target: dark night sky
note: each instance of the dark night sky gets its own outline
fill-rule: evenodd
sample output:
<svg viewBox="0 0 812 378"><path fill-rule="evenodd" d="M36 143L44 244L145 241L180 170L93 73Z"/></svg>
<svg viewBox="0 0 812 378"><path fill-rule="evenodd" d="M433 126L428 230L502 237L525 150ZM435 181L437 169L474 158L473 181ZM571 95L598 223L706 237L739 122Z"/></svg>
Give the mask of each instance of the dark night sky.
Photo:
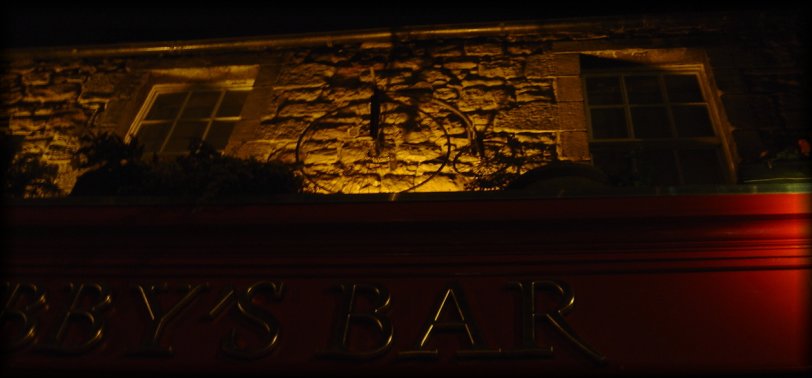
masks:
<svg viewBox="0 0 812 378"><path fill-rule="evenodd" d="M669 2L621 2L611 1L595 2L589 5L579 2L558 2L539 0L532 2L499 2L500 7L451 6L446 3L430 8L421 2L387 2L387 6L375 5L354 5L339 8L333 3L293 0L302 2L308 7L271 7L241 8L183 7L175 6L159 8L155 2L140 8L88 6L32 8L3 5L2 46L8 48L44 46L79 45L197 39L296 33L434 24L554 19L648 13L680 13L728 10L781 9L790 10L801 7L784 1L758 2L744 0L733 3L721 3L714 1L684 1L677 4ZM529 4L535 4L533 9L527 8ZM319 4L334 4L327 7Z"/></svg>

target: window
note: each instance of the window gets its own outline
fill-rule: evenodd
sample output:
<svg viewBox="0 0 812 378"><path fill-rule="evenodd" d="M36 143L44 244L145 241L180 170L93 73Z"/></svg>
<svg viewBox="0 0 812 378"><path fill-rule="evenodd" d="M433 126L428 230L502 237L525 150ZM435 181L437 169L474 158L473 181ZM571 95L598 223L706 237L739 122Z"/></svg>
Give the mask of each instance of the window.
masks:
<svg viewBox="0 0 812 378"><path fill-rule="evenodd" d="M145 152L167 155L186 153L193 142L203 141L218 150L224 149L234 128L235 124L239 121L242 108L250 89L250 84L236 85L232 83L225 83L221 85L194 86L184 85L157 85L153 87L133 125L130 135L135 135L140 143L144 145Z"/></svg>
<svg viewBox="0 0 812 378"><path fill-rule="evenodd" d="M616 186L664 186L702 184L724 184L727 179L722 141L714 121L712 105L708 100L708 91L703 88L703 75L700 68L682 68L662 70L635 70L588 73L584 75L585 99L590 136L590 147L594 165L605 172Z"/></svg>

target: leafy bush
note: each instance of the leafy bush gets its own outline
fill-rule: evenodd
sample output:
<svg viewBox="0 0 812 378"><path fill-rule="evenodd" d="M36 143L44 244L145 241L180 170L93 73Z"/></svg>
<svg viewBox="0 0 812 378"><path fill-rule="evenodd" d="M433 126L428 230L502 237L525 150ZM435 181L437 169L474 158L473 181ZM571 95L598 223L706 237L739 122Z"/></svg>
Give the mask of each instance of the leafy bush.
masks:
<svg viewBox="0 0 812 378"><path fill-rule="evenodd" d="M302 189L302 180L287 166L278 162L260 162L256 160L223 156L220 152L201 142L192 143L188 154L173 158L143 157L143 147L134 139L127 144L117 135L107 133L89 135L81 139L83 144L77 154L78 166L91 170L80 177L71 195L76 196L160 196L192 198L206 200L217 198L243 196L255 196L286 193L299 193Z"/></svg>
<svg viewBox="0 0 812 378"><path fill-rule="evenodd" d="M42 161L39 155L31 153L20 153L20 140L6 133L0 133L0 160L0 174L2 174L3 198L33 198L54 197L60 195L61 191L55 182L58 172L58 167Z"/></svg>

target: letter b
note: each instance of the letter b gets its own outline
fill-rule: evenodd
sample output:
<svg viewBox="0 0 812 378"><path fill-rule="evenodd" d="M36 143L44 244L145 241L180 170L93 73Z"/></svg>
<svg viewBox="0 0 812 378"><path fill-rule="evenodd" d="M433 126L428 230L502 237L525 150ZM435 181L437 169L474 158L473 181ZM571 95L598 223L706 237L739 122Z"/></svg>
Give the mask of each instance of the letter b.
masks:
<svg viewBox="0 0 812 378"><path fill-rule="evenodd" d="M390 295L388 290L381 285L371 284L353 284L345 285L339 285L342 295L328 348L320 353L321 356L348 359L370 359L384 354L391 346L393 335L393 328L391 322L384 314L390 304ZM363 324L374 326L380 336L381 343L370 349L361 351L352 350L349 344L351 327ZM354 307L358 295L367 295L373 307L371 312L355 312Z"/></svg>

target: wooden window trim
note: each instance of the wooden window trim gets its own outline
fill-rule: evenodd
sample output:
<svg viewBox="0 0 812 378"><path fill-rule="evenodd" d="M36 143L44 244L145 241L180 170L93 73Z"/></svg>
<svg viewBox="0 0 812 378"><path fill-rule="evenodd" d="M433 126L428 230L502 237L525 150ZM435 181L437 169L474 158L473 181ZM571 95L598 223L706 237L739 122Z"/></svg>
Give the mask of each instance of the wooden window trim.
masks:
<svg viewBox="0 0 812 378"><path fill-rule="evenodd" d="M735 166L733 162L727 136L727 130L722 129L726 124L722 119L720 106L717 102L713 89L713 85L704 64L665 64L651 63L644 67L636 67L581 70L581 81L589 145L605 147L612 146L621 146L638 147L651 146L667 148L712 147L717 148L720 155L720 161L725 183L731 184L735 183ZM696 75L704 102L670 102L667 93L663 93L662 103L654 104L630 104L625 81L625 76L641 76L647 74L657 74L661 92L666 92L663 82L665 75L674 74L691 74ZM648 106L665 106L669 119L671 131L675 137L665 138L634 138L634 129L630 112L632 108L643 107ZM679 137L675 130L676 126L672 109L673 105L706 105L714 136L698 137ZM591 114L591 109L620 109L624 110L628 138L594 138L593 133ZM617 77L621 78L619 85L623 99L623 105L590 105L586 82L589 77ZM682 164L678 167L682 182Z"/></svg>
<svg viewBox="0 0 812 378"><path fill-rule="evenodd" d="M208 83L181 83L155 84L151 88L129 128L125 136L125 142L129 142L138 135L142 125L161 122L165 122L166 120L155 121L145 120L159 95L173 93L186 93L186 97L176 115L159 149L155 152L159 155L173 155L174 153L164 151L176 126L192 92L204 90L215 90L220 91L220 95L211 115L205 118L193 119L208 122L203 135L204 140L215 121L229 121L238 122L243 115L228 117L216 117L217 112L227 91L249 91L253 89L254 80L246 79L244 80L230 80Z"/></svg>

